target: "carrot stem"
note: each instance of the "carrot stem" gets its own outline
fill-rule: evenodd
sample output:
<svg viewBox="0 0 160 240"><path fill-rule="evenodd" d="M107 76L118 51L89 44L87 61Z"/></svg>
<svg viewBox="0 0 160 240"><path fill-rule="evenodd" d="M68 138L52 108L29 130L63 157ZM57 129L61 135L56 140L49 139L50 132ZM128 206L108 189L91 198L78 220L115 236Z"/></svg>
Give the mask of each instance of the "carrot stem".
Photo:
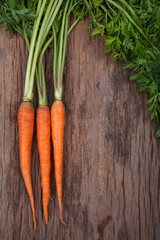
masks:
<svg viewBox="0 0 160 240"><path fill-rule="evenodd" d="M54 24L53 24L52 28L53 30L54 44L54 59L53 68L53 72L54 86L55 92L57 88L57 81L56 83L57 79L56 81L57 76L57 72L56 74L57 68L57 45L56 32Z"/></svg>
<svg viewBox="0 0 160 240"><path fill-rule="evenodd" d="M44 17L40 31L38 36L37 43L35 49L34 55L32 63L32 68L30 74L30 82L29 86L30 86L27 93L27 98L31 98L32 100L32 94L34 79L36 65L40 49L43 42L42 39L44 32L44 28L45 30L45 35L47 36L50 29L57 14L63 1L63 0L56 0L56 2L58 1L58 3L51 18L51 20L48 25L47 27L46 22L46 18ZM47 10L50 8L48 6ZM47 15L48 11L46 11L46 13ZM46 30L45 28L46 26Z"/></svg>
<svg viewBox="0 0 160 240"><path fill-rule="evenodd" d="M73 2L73 0L69 1L70 0L67 0L64 11L62 21L61 28L59 34L58 40L58 44L57 45L56 35L56 31L54 25L53 26L54 45L54 55L53 74L54 81L55 95L55 99L60 101L62 100L63 86L63 74L66 51L66 48L68 32L68 21L70 13L72 8ZM71 28L70 31L72 30Z"/></svg>
<svg viewBox="0 0 160 240"><path fill-rule="evenodd" d="M77 18L68 30L67 37L73 29L77 24L79 22L79 18L78 20Z"/></svg>
<svg viewBox="0 0 160 240"><path fill-rule="evenodd" d="M37 80L37 84L39 99L39 106L47 106L47 93L46 88L45 77L43 63L43 56L46 50L50 44L53 39L53 36L51 36L49 40L46 43L43 48L39 57L38 64L38 72L39 78Z"/></svg>
<svg viewBox="0 0 160 240"><path fill-rule="evenodd" d="M30 73L32 66L32 61L34 52L35 44L37 36L40 23L44 10L46 3L47 0L44 0L41 6L41 1L39 2L37 10L38 14L38 18L35 21L35 23L33 29L33 33L32 35L30 48L28 60L26 72L26 76L25 83L24 93L23 100L26 101L32 101L33 96L32 92L33 90L33 86L30 85ZM32 88L30 94L28 94L30 87Z"/></svg>
<svg viewBox="0 0 160 240"><path fill-rule="evenodd" d="M67 40L68 32L68 20L69 16L67 17L66 18L65 24L64 37L63 49L62 58L61 69L60 74L60 78L62 82L63 76L63 72L65 59L66 51ZM62 86L62 83L61 84Z"/></svg>
<svg viewBox="0 0 160 240"><path fill-rule="evenodd" d="M62 59L63 49L64 45L63 47L64 41L64 30L66 18L66 15L68 7L70 1L68 0L67 1L64 11L62 21L61 30L60 28L59 43L59 47L58 62L58 71L57 75L58 74L57 78L58 84L58 88L63 87L61 86L62 84L61 73L62 65L61 67L62 63Z"/></svg>
<svg viewBox="0 0 160 240"><path fill-rule="evenodd" d="M134 19L137 24L141 27L141 23L139 17L138 17L133 9L130 4L129 4L124 0L119 0L121 3L123 5L128 9Z"/></svg>

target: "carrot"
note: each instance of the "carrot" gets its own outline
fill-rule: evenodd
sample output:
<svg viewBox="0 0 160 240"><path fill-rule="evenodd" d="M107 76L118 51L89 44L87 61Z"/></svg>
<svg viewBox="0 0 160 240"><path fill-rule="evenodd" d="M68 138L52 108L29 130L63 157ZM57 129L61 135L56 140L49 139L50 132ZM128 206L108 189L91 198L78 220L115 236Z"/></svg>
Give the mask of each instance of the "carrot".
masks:
<svg viewBox="0 0 160 240"><path fill-rule="evenodd" d="M51 110L51 118L52 132L52 136L54 152L54 156L55 174L56 184L58 200L59 205L60 215L61 222L65 224L65 223L62 218L62 177L63 165L62 161L63 157L63 142L64 132L65 112L65 108L62 102L57 100L53 103Z"/></svg>
<svg viewBox="0 0 160 240"><path fill-rule="evenodd" d="M22 102L19 108L18 115L19 135L20 155L20 164L21 170L25 184L27 191L28 192L31 204L31 206L33 214L34 228L36 228L36 224L35 211L33 194L32 187L30 170L31 168L31 146L33 133L34 125L34 110L32 106L33 105L28 102Z"/></svg>
<svg viewBox="0 0 160 240"><path fill-rule="evenodd" d="M55 101L52 106L51 111L52 138L53 142L54 154L55 174L58 200L60 215L61 222L65 224L62 218L62 181L63 161L62 163L63 155L63 140L64 134L65 112L65 108L62 101L63 83L63 74L65 59L67 43L67 39L68 35L72 30L77 23L77 20L71 25L69 29L68 28L69 17L73 8L74 4L74 0L67 0L65 3L62 18L61 24L57 30L57 25L53 24L52 28L53 32L54 44L54 54L53 71L54 87Z"/></svg>
<svg viewBox="0 0 160 240"><path fill-rule="evenodd" d="M42 197L43 208L46 225L48 222L48 209L47 209L49 201L50 191L50 111L48 107L46 106L39 106L37 110L37 115L36 119L37 125L37 132L38 146L40 158L41 174Z"/></svg>

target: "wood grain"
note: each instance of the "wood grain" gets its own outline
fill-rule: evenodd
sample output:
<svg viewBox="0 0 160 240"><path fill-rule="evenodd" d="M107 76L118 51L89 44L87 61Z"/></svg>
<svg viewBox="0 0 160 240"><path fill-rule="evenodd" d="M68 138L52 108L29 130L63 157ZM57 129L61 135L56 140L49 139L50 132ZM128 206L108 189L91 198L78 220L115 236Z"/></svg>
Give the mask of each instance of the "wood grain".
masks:
<svg viewBox="0 0 160 240"><path fill-rule="evenodd" d="M63 216L68 225L64 226L60 222L54 175L53 158L52 159L51 188L51 199L49 205L49 224L45 225L42 209L41 197L40 170L37 147L36 128L33 140L32 157L32 178L35 201L37 224L37 230L33 230L33 224L30 204L21 173L19 163L19 155L17 113L22 97L27 59L27 50L23 38L18 35L12 37L0 26L0 160L0 239L7 240L26 240L30 239L41 240L153 240L159 240L160 236L160 172L159 168L160 150L160 140L155 139L154 134L156 128L155 124L150 122L149 114L145 112L147 95L138 92L137 84L128 81L130 72L122 70L122 64L118 62L113 63L108 55L104 55L104 46L101 37L94 40L90 37L87 25L87 20L80 22L69 37L68 43L64 79L64 102L66 109L66 114L64 148L63 201ZM50 108L54 99L53 91L52 68L53 49L46 53L45 60L48 97ZM37 108L37 94L35 88L34 108Z"/></svg>

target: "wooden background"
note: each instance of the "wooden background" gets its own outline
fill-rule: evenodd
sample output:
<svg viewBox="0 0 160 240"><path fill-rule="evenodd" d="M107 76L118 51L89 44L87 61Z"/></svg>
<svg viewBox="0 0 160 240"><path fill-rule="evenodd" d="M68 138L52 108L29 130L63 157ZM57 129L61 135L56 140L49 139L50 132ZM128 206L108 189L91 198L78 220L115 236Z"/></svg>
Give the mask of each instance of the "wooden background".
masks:
<svg viewBox="0 0 160 240"><path fill-rule="evenodd" d="M60 223L54 176L53 157L52 161L51 184L51 199L49 203L49 224L45 225L42 211L39 161L37 148L36 129L33 140L32 159L32 178L36 209L37 230L33 229L32 213L29 200L20 170L19 161L18 127L17 122L17 113L23 92L27 54L25 42L18 34L13 37L0 26L0 240L9 240L90 240L160 240L160 172L159 168L160 150L160 140L155 139L154 134L156 127L149 119L149 114L145 112L147 95L138 92L136 83L128 81L129 71L123 71L121 62L112 63L108 55L104 55L104 45L101 37L94 40L90 37L87 20L80 22L70 36L68 42L64 80L64 102L66 109L66 116L64 146L63 204L63 216L68 225L64 226ZM52 65L53 49L45 55L45 65L48 90L49 106L51 106L54 99L52 73ZM34 108L37 108L37 95L35 89Z"/></svg>

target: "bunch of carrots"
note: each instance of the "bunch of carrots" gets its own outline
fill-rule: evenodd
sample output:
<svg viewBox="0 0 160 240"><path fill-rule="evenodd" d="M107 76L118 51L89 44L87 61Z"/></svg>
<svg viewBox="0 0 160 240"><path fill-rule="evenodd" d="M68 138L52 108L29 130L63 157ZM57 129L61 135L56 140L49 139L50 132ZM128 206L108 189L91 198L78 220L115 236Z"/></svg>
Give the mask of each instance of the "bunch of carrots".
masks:
<svg viewBox="0 0 160 240"><path fill-rule="evenodd" d="M51 166L50 161L50 129L52 129L52 137L54 153L55 176L61 223L65 223L62 218L62 177L63 165L62 161L63 157L63 140L64 134L65 108L62 101L63 83L63 72L65 59L67 39L68 35L77 23L83 14L79 17L75 16L73 24L68 28L69 17L74 7L78 7L81 1L67 0L39 0L34 6L34 12L24 8L24 1L19 1L19 6L22 4L22 9L16 10L17 4L14 5L14 1L7 1L1 5L1 10L8 14L8 18L7 19L5 13L1 21L7 22L10 29L16 30L24 36L29 53L26 74L24 92L22 100L18 112L19 138L20 162L21 171L30 200L33 215L34 227L36 229L36 222L35 209L31 177L31 148L34 129L34 110L32 105L34 80L36 79L37 90L39 99L36 114L37 134L39 155L40 159L42 195L43 211L46 224L48 223L48 206L50 194L50 170ZM43 56L46 50L50 45L53 40L54 42L54 56L53 71L54 85L55 99L50 112L50 110L47 104L47 96L45 76L45 71L43 61ZM14 21L15 16L17 16L17 22ZM15 11L13 15L11 14Z"/></svg>
<svg viewBox="0 0 160 240"><path fill-rule="evenodd" d="M37 133L39 155L40 157L41 175L42 197L44 216L46 223L48 223L48 206L50 194L50 134L51 122L52 124L52 137L54 148L55 172L57 187L58 199L61 203L62 183L62 167L63 145L64 118L64 114L61 112L61 108L60 100L52 112L52 117L50 111L47 105L47 98L45 78L43 62L43 56L45 51L53 39L51 35L48 41L49 32L51 29L54 21L63 1L50 1L46 9L47 1L43 1L39 1L37 8L37 17L34 22L32 35L30 40L26 35L27 44L29 52L27 67L23 100L19 108L18 115L19 135L20 157L20 165L22 173L31 204L33 214L34 228L36 228L36 221L34 201L30 171L31 167L31 147L34 128L34 110L32 104L34 79L36 74L37 89L39 98L38 105L39 105L36 113ZM62 211L60 211L61 220L62 218ZM64 106L63 111L64 113Z"/></svg>
<svg viewBox="0 0 160 240"><path fill-rule="evenodd" d="M36 229L36 221L34 201L31 179L30 169L31 167L31 147L34 128L34 110L32 104L34 79L36 75L36 79L39 101L39 106L36 112L37 135L38 143L38 147L40 159L41 173L42 199L44 216L47 225L48 221L48 206L50 194L50 127L52 130L52 137L54 153L55 176L60 215L61 222L65 224L62 218L62 193L63 149L64 126L65 120L65 108L62 101L63 79L63 73L65 58L67 39L68 35L79 20L78 17L68 30L68 24L69 18L73 5L73 0L69 1L70 0L64 1L60 0L50 1L45 11L47 1L43 1L39 1L37 9L37 17L34 22L32 36L30 40L25 34L25 37L29 52L24 91L23 100L19 108L18 115L19 134L20 156L20 164L22 173L31 204L33 215L34 226ZM46 50L52 41L54 39L54 55L53 72L54 84L55 100L52 106L51 111L47 105L47 96L43 60L43 56ZM61 6L62 8L60 13L59 11Z"/></svg>

